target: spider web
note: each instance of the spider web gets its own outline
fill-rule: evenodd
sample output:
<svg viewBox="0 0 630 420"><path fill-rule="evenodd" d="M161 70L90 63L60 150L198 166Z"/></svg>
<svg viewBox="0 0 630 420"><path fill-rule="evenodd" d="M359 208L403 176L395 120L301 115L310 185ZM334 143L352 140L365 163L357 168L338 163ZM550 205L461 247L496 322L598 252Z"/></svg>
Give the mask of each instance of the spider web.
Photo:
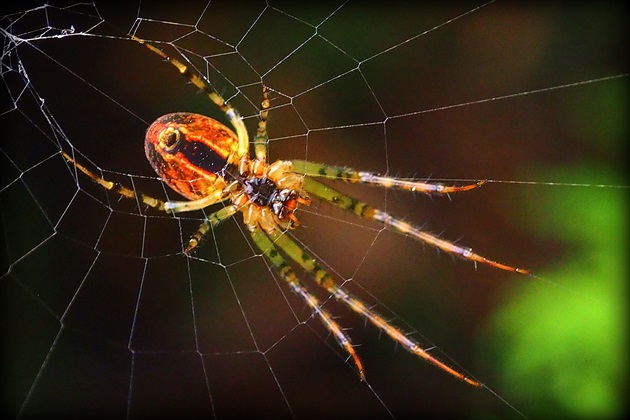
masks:
<svg viewBox="0 0 630 420"><path fill-rule="evenodd" d="M11 417L92 413L121 417L167 416L396 417L427 413L510 416L576 412L574 394L566 407L552 398L548 385L575 377L535 371L527 387L544 389L549 400L541 401L519 387L528 375L509 367L502 343L526 330L536 314L557 306L567 320L581 323L580 308L606 301L593 322L572 335L581 345L624 313L623 288L612 280L626 277L627 240L617 238L627 225L624 217L597 226L594 242L585 246L572 235L553 236L553 216L573 222L575 233L586 229L585 203L602 203L624 215L628 183L622 170L628 133L614 123L627 120L627 62L624 13L612 7L491 4L369 6L347 3L300 6L253 2L115 5L54 2L2 13L2 180L3 278L3 408ZM175 111L197 112L225 121L224 117L168 65L127 37L132 32L195 67L243 116L251 134L255 128L262 81L271 89L269 159L304 159L398 176L455 181L490 179L484 188L444 199L358 186L337 186L345 192L453 240L458 239L490 258L534 270L534 280L454 260L406 238L316 202L298 212L303 225L293 233L344 285L448 363L487 384L482 390L467 386L408 354L304 279L354 339L368 379L361 383L352 364L299 298L291 294L251 244L238 215L211 233L192 257L183 257L182 248L205 214L164 215L104 191L68 166L59 151L74 152L77 159L104 177L161 199L179 199L153 173L142 151L145 128L158 116ZM600 278L614 285L606 294L595 294L588 284L544 274L555 266L567 268L576 260L588 266L583 247L595 247L610 243L615 275ZM547 298L544 308L523 308L506 329L496 331L495 315L509 300L522 301L538 292ZM543 319L542 332L517 359L523 366L554 337L553 320ZM613 394L585 413L616 413L626 378L613 377ZM594 347L609 356L614 369L626 362L609 355L618 342L596 341ZM576 349L563 342L552 350L569 354Z"/></svg>

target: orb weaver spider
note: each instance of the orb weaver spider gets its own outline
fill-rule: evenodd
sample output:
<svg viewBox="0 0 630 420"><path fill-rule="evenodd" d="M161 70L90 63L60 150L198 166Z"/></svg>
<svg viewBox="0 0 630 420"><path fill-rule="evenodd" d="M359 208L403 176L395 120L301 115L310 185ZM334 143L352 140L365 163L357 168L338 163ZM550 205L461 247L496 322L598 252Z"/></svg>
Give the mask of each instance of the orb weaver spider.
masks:
<svg viewBox="0 0 630 420"><path fill-rule="evenodd" d="M229 119L234 131L215 120L203 115L180 112L164 115L151 124L146 133L145 154L154 169L164 182L189 201L162 201L98 176L63 151L62 156L78 170L106 189L161 211L177 213L203 209L215 204L224 203L224 207L208 215L182 251L187 255L199 244L203 236L222 222L240 212L253 242L291 290L302 298L353 361L361 380L365 380L364 368L349 336L301 281L286 260L285 256L309 273L317 285L325 290L333 297L370 322L410 352L470 385L478 387L482 384L449 366L433 356L418 343L357 298L344 290L312 255L286 235L286 231L300 225L295 213L299 205L310 205L310 195L365 219L376 221L398 233L475 263L483 263L503 270L525 274L529 271L490 260L466 248L422 230L352 197L345 195L313 178L319 178L439 195L471 190L481 186L485 181L459 186L420 182L410 179L387 177L368 172L299 160L278 160L269 164L266 159L267 119L270 105L267 88L263 86L260 116L254 140L255 159L250 157L248 132L238 112L221 97L198 73L145 40L132 36L132 40L141 44L170 63L190 82L207 94L209 98Z"/></svg>

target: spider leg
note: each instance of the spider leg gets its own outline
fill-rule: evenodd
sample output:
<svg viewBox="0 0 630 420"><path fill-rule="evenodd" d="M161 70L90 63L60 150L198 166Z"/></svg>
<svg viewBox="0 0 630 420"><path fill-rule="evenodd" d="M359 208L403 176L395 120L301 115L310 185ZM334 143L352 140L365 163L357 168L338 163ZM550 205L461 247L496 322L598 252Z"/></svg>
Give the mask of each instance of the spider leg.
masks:
<svg viewBox="0 0 630 420"><path fill-rule="evenodd" d="M351 212L360 217L377 221L393 229L399 233L410 236L417 240L428 244L448 253L459 256L464 259L479 263L486 264L504 270L528 275L530 274L528 270L507 265L492 260L473 252L471 248L466 247L462 247L451 242L440 238L435 235L422 230L412 225L394 217L365 203L341 193L328 186L318 182L306 176L303 182L303 188L308 192L334 205Z"/></svg>
<svg viewBox="0 0 630 420"><path fill-rule="evenodd" d="M447 194L457 192L467 191L482 186L486 181L482 180L472 184L457 186L448 186L438 183L429 183L421 182L411 179L396 178L379 176L370 172L361 171L357 171L351 168L337 167L300 160L293 160L292 165L293 171L299 173L304 174L310 177L320 177L335 180L340 180L352 183L362 183L390 188L395 188L415 192L419 192L429 194Z"/></svg>
<svg viewBox="0 0 630 420"><path fill-rule="evenodd" d="M144 204L162 211L167 211L165 207L166 202L146 195L141 193L138 193L118 183L106 180L88 169L88 168L77 162L70 156L66 153L62 151L62 156L77 169L102 187L118 194L125 198L136 199Z"/></svg>
<svg viewBox="0 0 630 420"><path fill-rule="evenodd" d="M365 380L364 370L361 362L353 347L351 340L344 332L338 323L334 321L329 313L321 307L321 305L317 298L310 293L301 283L297 276L278 251L269 237L259 226L255 226L250 229L251 235L255 244L263 253L265 257L275 268L278 273L291 289L301 297L318 317L325 327L332 333L339 344L352 358L359 372L361 380Z"/></svg>
<svg viewBox="0 0 630 420"><path fill-rule="evenodd" d="M355 312L371 322L375 326L386 333L391 339L399 343L407 350L413 354L422 358L444 371L473 386L480 386L480 383L466 376L434 357L421 347L419 343L409 337L399 329L392 325L379 314L370 308L361 300L343 290L327 272L319 265L314 257L286 235L276 230L267 233L278 248L313 276L317 284L326 290L339 301L342 302Z"/></svg>
<svg viewBox="0 0 630 420"><path fill-rule="evenodd" d="M224 207L206 217L197 230L190 238L184 252L186 254L190 254L191 251L198 246L201 240L210 230L215 228L222 222L232 217L235 213L239 211L239 207L233 203L232 205Z"/></svg>
<svg viewBox="0 0 630 420"><path fill-rule="evenodd" d="M260 114L257 130L254 141L255 154L257 159L261 161L265 161L267 156L267 144L268 136L266 127L270 104L267 87L263 85L262 90L262 98Z"/></svg>
<svg viewBox="0 0 630 420"><path fill-rule="evenodd" d="M211 87L206 83L201 75L189 67L178 60L169 56L163 51L147 41L131 35L131 39L143 45L151 51L167 61L172 65L195 86L207 94L210 100L220 108L223 113L225 113L236 132L239 142L237 153L240 158L249 154L249 139L246 127L239 113L229 104Z"/></svg>
<svg viewBox="0 0 630 420"><path fill-rule="evenodd" d="M165 212L181 212L197 210L222 201L225 199L223 189L217 189L211 194L198 200L188 201L163 201L133 190L126 187L116 182L109 181L96 174L83 165L75 161L71 156L62 151L62 156L82 173L104 188L120 195L125 198L136 199L138 202Z"/></svg>

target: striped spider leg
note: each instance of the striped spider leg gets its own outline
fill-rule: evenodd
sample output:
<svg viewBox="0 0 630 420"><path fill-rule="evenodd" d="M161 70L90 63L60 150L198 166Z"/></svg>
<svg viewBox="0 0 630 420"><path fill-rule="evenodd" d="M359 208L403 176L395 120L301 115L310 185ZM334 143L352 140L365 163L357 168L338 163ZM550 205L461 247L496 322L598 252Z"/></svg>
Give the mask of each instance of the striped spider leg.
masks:
<svg viewBox="0 0 630 420"><path fill-rule="evenodd" d="M309 194L361 217L379 222L391 228L398 233L406 235L444 251L474 262L486 264L502 270L528 275L530 271L496 262L473 252L470 248L462 247L417 228L367 204L352 197L343 194L328 186L316 181L312 177L321 177L349 182L356 182L434 194L444 194L466 191L482 185L483 181L473 184L461 186L448 186L418 182L412 180L377 176L368 172L360 172L349 169L295 160L287 163L295 172L304 174L302 188ZM387 334L391 339L399 343L407 350L461 380L473 386L482 386L479 382L454 369L432 355L417 342L388 321L358 298L345 291L318 263L317 259L274 226L264 226L264 234L258 228L253 234L255 242L287 282L291 283L295 277L293 270L284 260L281 253L285 254L313 277L317 285L323 288L334 297ZM361 379L365 377L355 351L348 351L358 369ZM349 344L344 340L335 335L342 348ZM314 303L309 301L309 306L313 307ZM328 328L334 333L334 329Z"/></svg>
<svg viewBox="0 0 630 420"><path fill-rule="evenodd" d="M317 300L312 295L300 288L297 282L297 277L290 266L285 261L278 249L287 255L313 277L317 285L326 290L339 301L383 331L393 340L399 343L407 350L413 354L420 357L453 376L471 385L478 387L481 383L464 375L433 356L416 342L368 306L360 299L347 292L331 277L329 273L318 264L316 259L303 248L284 234L273 228L263 233L260 229L253 230L252 235L255 242L264 253L267 259L272 263L283 278L293 289L297 294L302 296L315 313L322 310ZM339 343L352 357L361 379L366 379L362 364L351 344L336 322L327 320L326 326L333 334Z"/></svg>
<svg viewBox="0 0 630 420"><path fill-rule="evenodd" d="M344 195L314 179L318 177L433 194L446 194L471 190L481 185L484 181L462 186L448 186L380 176L370 173L298 160L267 163L267 119L270 105L267 88L263 86L258 126L253 143L255 158L249 156L249 136L240 115L195 71L148 42L133 36L131 38L170 63L190 82L208 95L209 99L224 112L235 131L206 116L178 111L160 117L148 127L145 138L145 154L155 171L165 183L188 200L184 201L163 201L104 179L76 161L64 151L62 156L78 170L103 187L122 196L167 213L176 213L205 209L212 205L222 203L222 208L208 215L183 248L183 253L190 254L200 243L205 234L239 212L255 246L293 292L300 296L353 360L361 379L365 378L364 368L349 336L301 281L284 258L283 254L310 274L318 286L383 331L407 350L473 387L481 384L450 367L431 355L416 342L361 301L344 290L305 249L289 238L286 231L300 225L294 211L301 205L309 205L311 195L363 218L374 220L398 232L468 260L527 275L527 270L513 267L488 259L465 248L423 231L349 196Z"/></svg>
<svg viewBox="0 0 630 420"><path fill-rule="evenodd" d="M486 181L480 181L476 183L462 186L448 186L437 183L425 183L412 180L379 176L368 172L358 171L348 168L336 167L304 161L296 160L291 162L293 170L305 175L303 188L308 192L329 203L351 212L360 217L377 221L391 228L399 233L406 235L446 252L477 263L487 264L499 269L525 274L530 274L528 270L507 265L489 259L473 252L471 248L459 246L452 242L442 239L431 233L424 231L367 204L345 195L328 186L314 180L313 177L319 177L353 183L363 183L368 185L399 189L430 194L446 194L467 191L482 186Z"/></svg>

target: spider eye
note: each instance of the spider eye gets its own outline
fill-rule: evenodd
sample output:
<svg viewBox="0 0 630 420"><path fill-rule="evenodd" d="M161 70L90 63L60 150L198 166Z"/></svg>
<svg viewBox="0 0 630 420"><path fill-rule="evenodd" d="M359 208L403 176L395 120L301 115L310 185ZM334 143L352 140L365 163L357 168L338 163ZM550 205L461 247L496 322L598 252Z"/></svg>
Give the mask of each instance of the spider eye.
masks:
<svg viewBox="0 0 630 420"><path fill-rule="evenodd" d="M180 141L182 137L182 133L176 129L168 129L161 133L159 143L163 147L165 151L169 152L173 151Z"/></svg>

